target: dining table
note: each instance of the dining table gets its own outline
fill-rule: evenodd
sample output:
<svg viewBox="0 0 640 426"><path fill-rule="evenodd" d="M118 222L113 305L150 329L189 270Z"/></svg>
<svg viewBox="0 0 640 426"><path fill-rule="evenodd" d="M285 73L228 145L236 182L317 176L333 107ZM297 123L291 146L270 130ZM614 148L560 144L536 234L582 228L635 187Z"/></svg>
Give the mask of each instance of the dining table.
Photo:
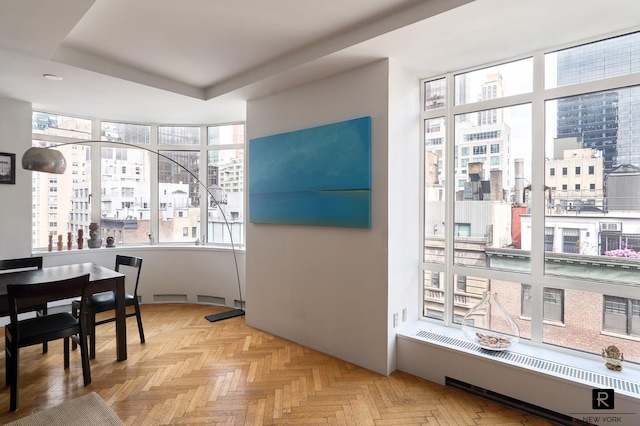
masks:
<svg viewBox="0 0 640 426"><path fill-rule="evenodd" d="M54 282L83 275L89 274L89 294L93 294L108 291L114 291L116 300L115 317L117 361L123 361L127 359L127 351L125 297L125 275L121 273L94 263L80 263L46 267L40 269L24 270L0 273L0 316L9 316L7 285L12 284L22 284L27 285Z"/></svg>

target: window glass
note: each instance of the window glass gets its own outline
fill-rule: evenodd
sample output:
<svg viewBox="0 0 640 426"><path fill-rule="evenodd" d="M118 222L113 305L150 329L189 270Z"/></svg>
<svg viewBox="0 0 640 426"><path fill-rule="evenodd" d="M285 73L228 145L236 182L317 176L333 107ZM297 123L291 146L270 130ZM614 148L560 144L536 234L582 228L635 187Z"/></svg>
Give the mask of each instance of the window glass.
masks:
<svg viewBox="0 0 640 426"><path fill-rule="evenodd" d="M151 236L151 159L156 155L143 149L131 148L121 145L101 147L101 210L100 231L103 241L109 236L113 237L116 244L142 243L149 242ZM134 145L150 145L151 128L147 125L109 122L101 122L101 134L104 141L114 142Z"/></svg>
<svg viewBox="0 0 640 426"><path fill-rule="evenodd" d="M245 137L243 124L229 124L231 125L211 126L207 127L207 141L208 145L221 145L244 144Z"/></svg>
<svg viewBox="0 0 640 426"><path fill-rule="evenodd" d="M207 185L210 192L208 206L208 242L215 243L230 243L230 234L226 224L230 227L234 244L241 242L244 238L244 148L209 150L207 160ZM208 141L217 140L216 145L226 145L239 143L244 140L244 126L240 125L209 127Z"/></svg>
<svg viewBox="0 0 640 426"><path fill-rule="evenodd" d="M425 151L424 156L424 189L425 211L424 234L425 243L424 258L425 262L433 262L442 263L444 259L443 246L445 217L444 212L444 188L443 184L445 177L445 157L441 145L438 150L430 141L435 140L441 141L437 145L444 143L446 133L444 118L424 120Z"/></svg>
<svg viewBox="0 0 640 426"><path fill-rule="evenodd" d="M521 217L530 213L524 194L525 182L531 182L531 104L516 106L455 116L455 149L457 153L469 147L476 156L463 168L457 168L455 174L457 186L455 192L454 258L456 264L483 268L529 270L529 256L526 252L519 255L521 262L513 263L513 253L506 254L503 249L514 251L521 250L524 245L519 232ZM492 117L491 122L478 118L481 116ZM501 155L490 154L491 150L501 153ZM511 214L516 208L519 214Z"/></svg>
<svg viewBox="0 0 640 426"><path fill-rule="evenodd" d="M109 122L101 122L101 136L102 140L112 142L121 142L131 144L137 144L146 145L150 144L150 126L137 124Z"/></svg>
<svg viewBox="0 0 640 426"><path fill-rule="evenodd" d="M562 323L546 322L543 328L543 342L551 344L575 349L596 355L600 355L602 349L610 345L615 345L623 349L625 361L640 362L640 346L628 339L640 336L640 300L581 290L564 289L564 306ZM548 300L545 293L545 310L548 305Z"/></svg>
<svg viewBox="0 0 640 426"><path fill-rule="evenodd" d="M499 299L519 325L522 337L598 355L602 348L614 344L629 350L629 360L640 361L640 299L629 294L629 286L636 286L640 262L640 122L640 32L535 57L537 74L533 74L533 59L445 76L446 93L453 93L452 99L444 99L447 109L420 111L425 130L424 222L423 319L449 320L458 325L485 288L499 293ZM565 90L533 89L534 78L549 87L574 86ZM428 133L428 129L449 127L449 139ZM430 178L428 164L437 164L439 180ZM442 217L444 200L453 206L452 216ZM538 98L544 102L543 114L532 114ZM441 153L452 153L453 158L428 159ZM597 92L589 83L599 80ZM523 72L511 72L521 66Z"/></svg>
<svg viewBox="0 0 640 426"><path fill-rule="evenodd" d="M443 78L435 80L429 81L424 83L424 94L425 104L424 109L429 110L443 108L446 106L445 100L446 82L447 81Z"/></svg>
<svg viewBox="0 0 640 426"><path fill-rule="evenodd" d="M100 138L104 142L100 150L100 169L91 169L91 145L68 145L60 148L67 160L67 173L54 177L44 173L32 173L33 189L33 248L47 249L50 235L55 248L59 235L67 248L68 231L72 233L73 248L77 247L77 231L83 229L85 244L88 237L88 227L91 222L100 222L100 235L104 242L108 236L114 237L115 244L201 241L226 245L232 242L236 247L244 243L244 148L245 140L244 123L215 126L158 126L158 140L161 145L183 145L199 149L190 151L179 148L159 151L152 144L151 125L105 121L100 124ZM92 135L92 120L64 116L33 111L33 146L51 146L80 138L90 140ZM207 169L200 185L200 149L206 154ZM91 175L100 176L99 193L92 193ZM92 217L92 213L98 210L90 203L99 203L99 217ZM201 215L208 215L208 225L200 225ZM158 198L150 196L157 183ZM199 136L207 131L206 146ZM211 194L215 194L220 203L215 203ZM157 177L151 175L157 164Z"/></svg>
<svg viewBox="0 0 640 426"><path fill-rule="evenodd" d="M151 153L136 148L102 147L101 152L101 233L103 240L109 236L113 237L116 244L139 243L149 242L151 212L150 187L150 169Z"/></svg>
<svg viewBox="0 0 640 426"><path fill-rule="evenodd" d="M70 238L73 247L77 248L78 230L83 229L88 235L88 226L91 221L91 147L87 145L66 145L55 148L63 154L67 162L67 172L58 176L35 171L31 174L32 184L32 248L37 249L45 249L52 243L52 250L56 250L58 240L62 241L65 251ZM79 139L90 140L92 132L92 125L90 120L33 111L32 116L32 127L34 136L41 135L42 139L31 141L34 147L54 147L59 144L46 140L49 135L57 141L66 139L70 142Z"/></svg>
<svg viewBox="0 0 640 426"><path fill-rule="evenodd" d="M527 58L522 60L495 66L461 74L455 75L455 105L460 105L531 92L533 85L533 58ZM494 114L498 112L494 110L477 117L481 125L495 120Z"/></svg>
<svg viewBox="0 0 640 426"><path fill-rule="evenodd" d="M423 282L424 290L423 311L423 315L428 318L439 320L444 320L444 304L445 290L443 278L443 273L432 271L424 271L424 277Z"/></svg>
<svg viewBox="0 0 640 426"><path fill-rule="evenodd" d="M73 139L80 139L91 140L92 126L91 120L55 114L33 111L32 114L32 130L34 134L40 134L51 135Z"/></svg>
<svg viewBox="0 0 640 426"><path fill-rule="evenodd" d="M200 153L196 151L159 151L158 166L158 198L160 215L159 219L159 235L157 241L162 242L196 242L188 233L184 236L182 230L186 228L197 227L197 235L203 234L200 229L200 205L203 189L198 181L198 176L200 164Z"/></svg>
<svg viewBox="0 0 640 426"><path fill-rule="evenodd" d="M158 126L158 143L161 145L200 145L200 127L190 126L191 127L183 126Z"/></svg>
<svg viewBox="0 0 640 426"><path fill-rule="evenodd" d="M546 168L555 167L575 171L574 176L546 176L548 206L545 218L546 227L557 229L562 239L546 256L546 273L604 281L637 282L635 272L640 254L640 242L636 237L640 232L636 224L640 216L640 196L636 189L640 184L640 139L632 135L640 134L640 117L637 106L640 102L640 86L632 86L547 101L546 111L547 131L545 151ZM562 252L589 256L590 261L579 267ZM555 191L553 187L559 187L567 191ZM618 272L612 275L612 268Z"/></svg>
<svg viewBox="0 0 640 426"><path fill-rule="evenodd" d="M458 324L462 324L462 320L467 312L481 302L484 291L491 291L496 293L496 297L501 306L505 309L518 325L522 337L527 339L531 337L530 330L530 321L525 318L521 318L520 313L523 308L520 296L521 286L519 283L509 281L483 278L472 276L465 276L466 291L462 292L458 289L454 294L453 323ZM453 275L456 280L460 280L460 275Z"/></svg>
<svg viewBox="0 0 640 426"><path fill-rule="evenodd" d="M543 316L544 320L562 323L564 316L564 289L544 288L543 293ZM525 317L531 317L531 309L532 289L532 285L522 284L522 296L521 315Z"/></svg>
<svg viewBox="0 0 640 426"><path fill-rule="evenodd" d="M551 53L545 54L545 88L551 88L560 87L627 75L640 72L640 32L629 34L577 46Z"/></svg>

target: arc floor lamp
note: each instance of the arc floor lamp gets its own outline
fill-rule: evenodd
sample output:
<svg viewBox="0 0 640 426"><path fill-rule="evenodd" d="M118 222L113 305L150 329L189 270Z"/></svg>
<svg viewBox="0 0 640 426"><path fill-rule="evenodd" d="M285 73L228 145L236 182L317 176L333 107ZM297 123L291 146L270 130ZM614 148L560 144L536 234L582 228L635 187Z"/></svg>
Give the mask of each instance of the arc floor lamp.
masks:
<svg viewBox="0 0 640 426"><path fill-rule="evenodd" d="M231 228L223 209L219 202L213 194L201 180L192 172L180 163L169 157L158 152L142 146L129 144L121 142L117 142L94 140L81 140L71 142L61 143L51 147L32 147L27 150L22 158L22 167L27 170L41 172L57 174L64 174L67 164L64 154L55 148L68 145L85 145L100 144L100 146L110 146L114 145L131 149L140 149L154 154L178 166L189 174L209 195L220 211L229 234L234 262L240 303L242 309L235 309L215 314L205 316L206 319L212 322L245 315L244 302L242 295L240 277L236 251Z"/></svg>

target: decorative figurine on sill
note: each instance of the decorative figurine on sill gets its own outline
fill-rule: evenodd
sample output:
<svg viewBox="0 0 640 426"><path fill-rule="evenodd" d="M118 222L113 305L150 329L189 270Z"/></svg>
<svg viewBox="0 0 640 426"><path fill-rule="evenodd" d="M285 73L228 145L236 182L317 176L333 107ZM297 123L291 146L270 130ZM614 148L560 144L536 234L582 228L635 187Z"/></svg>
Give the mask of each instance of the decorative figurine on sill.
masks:
<svg viewBox="0 0 640 426"><path fill-rule="evenodd" d="M106 239L106 247L109 248L115 247L114 241L114 237L112 236L108 236Z"/></svg>
<svg viewBox="0 0 640 426"><path fill-rule="evenodd" d="M95 222L91 222L89 226L89 233L90 239L89 237L88 244L89 248L98 248L101 246L102 240L99 235L99 224Z"/></svg>
<svg viewBox="0 0 640 426"><path fill-rule="evenodd" d="M622 371L622 363L624 360L624 356L616 346L611 345L602 350L602 356L605 360L605 365L608 369L616 371Z"/></svg>
<svg viewBox="0 0 640 426"><path fill-rule="evenodd" d="M57 248L58 251L62 251L63 245L63 239L62 241L63 236L62 235L58 235Z"/></svg>
<svg viewBox="0 0 640 426"><path fill-rule="evenodd" d="M49 235L48 238L48 251L52 251L53 247L53 235Z"/></svg>
<svg viewBox="0 0 640 426"><path fill-rule="evenodd" d="M78 232L78 240L77 238L78 249L83 249L84 240L83 233L83 229L79 229Z"/></svg>
<svg viewBox="0 0 640 426"><path fill-rule="evenodd" d="M68 232L67 237L67 249L70 250L72 249L72 232Z"/></svg>

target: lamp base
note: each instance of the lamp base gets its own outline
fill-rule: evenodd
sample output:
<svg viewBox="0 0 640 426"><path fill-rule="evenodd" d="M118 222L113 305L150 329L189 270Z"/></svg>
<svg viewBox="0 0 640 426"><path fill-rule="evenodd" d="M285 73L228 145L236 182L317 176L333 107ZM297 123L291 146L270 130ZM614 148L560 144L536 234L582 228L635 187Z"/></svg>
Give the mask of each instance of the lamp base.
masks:
<svg viewBox="0 0 640 426"><path fill-rule="evenodd" d="M211 322L214 322L227 319L245 315L245 311L241 309L234 309L232 310L223 312L215 314L213 314L205 316L206 319Z"/></svg>

